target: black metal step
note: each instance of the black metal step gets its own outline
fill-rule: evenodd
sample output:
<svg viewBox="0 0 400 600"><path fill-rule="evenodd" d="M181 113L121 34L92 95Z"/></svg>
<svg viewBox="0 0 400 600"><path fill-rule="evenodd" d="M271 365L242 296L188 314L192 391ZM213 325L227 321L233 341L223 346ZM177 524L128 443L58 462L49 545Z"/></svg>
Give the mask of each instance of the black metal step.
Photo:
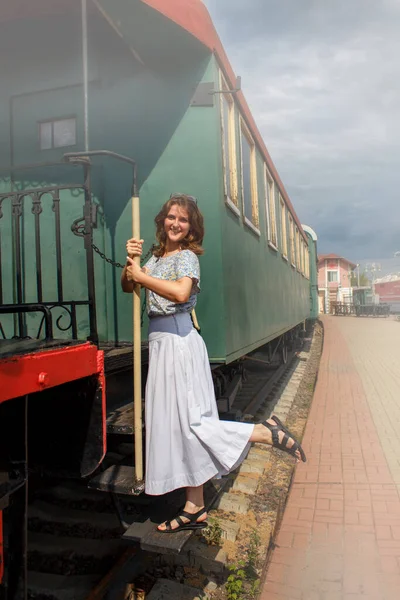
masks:
<svg viewBox="0 0 400 600"><path fill-rule="evenodd" d="M193 535L194 531L184 531L171 534L164 534L157 531L157 525L167 520L172 520L185 505L185 494L183 489L179 489L161 496L147 496L143 493L138 495L144 489L135 482L135 472L132 466L112 466L90 481L88 487L107 492L115 492L126 496L122 501L122 506L130 507L130 515L135 515L133 523L130 517L126 518L131 524L123 536L123 540L130 544L139 545L145 551L163 554L179 554ZM214 502L231 480L229 476L218 480L211 480L205 484L205 504L208 510L213 506Z"/></svg>
<svg viewBox="0 0 400 600"><path fill-rule="evenodd" d="M164 554L179 554L193 535L193 531L183 531L172 534L165 534L157 532L157 525L161 522L166 519L165 513L158 519L150 518L143 522L134 522L125 533L122 539L130 543L139 544L142 550ZM173 518L174 514L169 517ZM177 512L175 508L175 514Z"/></svg>
<svg viewBox="0 0 400 600"><path fill-rule="evenodd" d="M86 600L93 587L99 580L99 575L82 575L76 576L72 575L59 575L30 571L28 574L28 589L30 597L49 598L57 597L58 600Z"/></svg>
<svg viewBox="0 0 400 600"><path fill-rule="evenodd" d="M107 433L119 435L133 435L134 427L134 407L133 402L130 402L108 413L107 418Z"/></svg>
<svg viewBox="0 0 400 600"><path fill-rule="evenodd" d="M135 470L133 466L121 465L113 465L97 475L89 481L88 486L91 489L95 489L101 491L131 496L135 496L141 494L144 490L144 483L136 481Z"/></svg>
<svg viewBox="0 0 400 600"><path fill-rule="evenodd" d="M154 552L160 554L179 554L195 532L189 530L185 531L177 532L173 534L164 534L157 531L157 525L167 520L171 520L177 515L184 505L185 501L184 494L184 490L176 490L166 495L157 497L145 496L143 497L151 499L151 504L142 507L140 517L135 520L127 530L123 536L123 540L129 543L136 544L140 544L141 549L150 552ZM229 483L230 477L224 477L220 480L212 480L206 483L204 488L205 496L205 505L208 510L212 507L216 499L222 492ZM134 498L133 502L137 502Z"/></svg>
<svg viewBox="0 0 400 600"><path fill-rule="evenodd" d="M114 373L132 368L133 362L133 344L126 344L119 346L115 346L112 342L100 344L100 349L104 351L104 362L106 374ZM141 346L142 364L144 365L148 363L148 342L143 342Z"/></svg>

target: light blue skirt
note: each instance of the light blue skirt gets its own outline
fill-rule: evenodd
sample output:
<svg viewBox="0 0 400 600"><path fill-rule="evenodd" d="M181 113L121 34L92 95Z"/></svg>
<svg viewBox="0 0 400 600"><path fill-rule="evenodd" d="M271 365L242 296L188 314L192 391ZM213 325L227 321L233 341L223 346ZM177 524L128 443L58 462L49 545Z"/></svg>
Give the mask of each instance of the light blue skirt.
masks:
<svg viewBox="0 0 400 600"><path fill-rule="evenodd" d="M221 477L237 467L246 456L250 445L249 441L255 425L244 423L223 421L219 420L211 372L206 347L202 338L194 328L188 312L170 316L150 318L149 335L150 364L146 388L145 416L146 420L146 465L145 492L151 495L161 495L181 487L195 487L203 484L214 477Z"/></svg>

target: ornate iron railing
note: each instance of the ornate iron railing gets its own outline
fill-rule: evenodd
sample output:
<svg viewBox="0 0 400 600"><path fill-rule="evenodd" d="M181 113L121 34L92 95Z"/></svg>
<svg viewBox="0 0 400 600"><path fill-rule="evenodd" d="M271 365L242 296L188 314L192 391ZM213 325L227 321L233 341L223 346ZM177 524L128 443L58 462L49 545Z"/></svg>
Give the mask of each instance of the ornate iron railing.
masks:
<svg viewBox="0 0 400 600"><path fill-rule="evenodd" d="M11 170L8 185L3 177L3 184L11 189L0 194L0 314L14 314L12 337L22 338L33 337L57 337L56 328L60 332L70 331L70 337L77 340L80 335L77 314L77 307L86 306L88 311L88 340L98 343L95 290L93 248L93 228L96 224L96 205L92 202L90 162L81 160L79 164L83 166L83 183L68 183L39 186L35 183L31 186L21 185L20 181L33 178L18 175L15 169ZM71 203L73 197L75 202L82 197L82 216L70 223L70 232L83 239L84 258L79 258L79 267L86 272L86 281L81 294L83 298L71 297L69 290L70 284L65 275L65 265L68 259L63 253L63 239L66 235L65 221L61 213L61 205ZM38 329L33 336L27 325L26 313L42 312L43 316L36 324ZM19 169L23 172L44 166L28 165ZM5 328L0 322L0 336L5 337ZM77 259L80 249L70 260ZM47 180L52 181L53 175L49 174Z"/></svg>
<svg viewBox="0 0 400 600"><path fill-rule="evenodd" d="M347 304L343 303L335 303L333 306L333 314L337 316L340 315L351 315L355 314L357 316L385 316L385 317L390 315L390 305L386 304L375 304L363 305L351 303Z"/></svg>
<svg viewBox="0 0 400 600"><path fill-rule="evenodd" d="M13 314L15 318L12 337L21 338L32 337L28 331L26 313L43 313L34 336L39 338L44 335L47 339L52 338L55 328L59 332L71 332L72 339L78 339L82 334L79 325L78 312L82 306L88 308L88 339L98 344L94 263L93 250L114 266L122 266L104 255L93 242L93 230L97 225L97 205L92 198L92 158L110 158L129 165L132 171L131 196L137 196L137 168L134 159L106 150L65 154L63 163L47 163L0 169L0 185L10 188L0 194L0 314ZM70 284L71 276L66 282L63 240L65 233L65 219L61 214L61 206L82 197L82 215L68 223L70 232L83 240L85 271L85 299L71 298ZM56 290L50 293L45 290L45 269L43 265L43 215L45 202L51 202L52 222L50 228L53 232L54 246L52 253L56 283ZM83 183L66 183L71 177L62 177L63 183L46 185L53 177L47 173L51 167L70 169L77 166L83 167ZM34 259L34 273L29 271L26 258L30 237L32 245L30 254ZM10 296L6 283L11 284L13 294L12 303L5 299ZM0 339L6 337L5 328L0 319ZM30 226L26 226L28 214L33 215ZM34 173L28 177L20 174L27 172ZM6 218L5 208L8 203L8 214ZM44 236L50 237L47 227ZM61 197L67 193L67 199Z"/></svg>

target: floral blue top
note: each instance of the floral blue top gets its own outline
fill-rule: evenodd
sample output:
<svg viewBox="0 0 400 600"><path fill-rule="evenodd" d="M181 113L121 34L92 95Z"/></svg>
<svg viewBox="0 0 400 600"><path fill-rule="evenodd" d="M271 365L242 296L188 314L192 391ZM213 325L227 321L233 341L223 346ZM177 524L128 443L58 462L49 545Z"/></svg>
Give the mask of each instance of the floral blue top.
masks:
<svg viewBox="0 0 400 600"><path fill-rule="evenodd" d="M159 257L152 256L145 266L149 274L153 277L165 280L174 281L178 280L184 277L190 277L193 281L192 291L188 302L184 303L176 303L164 298L148 289L146 294L147 302L147 312L149 317L162 316L185 312L190 312L196 304L197 299L197 295L200 291L200 267L198 257L191 250L185 249L171 256L158 258Z"/></svg>

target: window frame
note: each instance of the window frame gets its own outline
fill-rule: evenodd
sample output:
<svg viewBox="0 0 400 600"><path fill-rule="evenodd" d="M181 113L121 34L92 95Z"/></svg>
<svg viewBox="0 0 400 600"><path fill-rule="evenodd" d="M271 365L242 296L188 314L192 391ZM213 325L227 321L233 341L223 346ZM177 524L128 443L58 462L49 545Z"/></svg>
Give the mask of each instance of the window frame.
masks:
<svg viewBox="0 0 400 600"><path fill-rule="evenodd" d="M276 212L275 183L274 179L270 174L266 165L264 165L265 200L266 213L267 235L268 244L273 250L278 251L277 227Z"/></svg>
<svg viewBox="0 0 400 600"><path fill-rule="evenodd" d="M302 275L303 272L303 250L302 239L299 231L299 241L300 259L299 270Z"/></svg>
<svg viewBox="0 0 400 600"><path fill-rule="evenodd" d="M296 251L296 267L299 272L301 271L301 267L300 248L300 232L298 227L296 224L295 229Z"/></svg>
<svg viewBox="0 0 400 600"><path fill-rule="evenodd" d="M307 279L310 279L310 256L308 243L306 241L305 246L305 257L306 261L305 266L305 275Z"/></svg>
<svg viewBox="0 0 400 600"><path fill-rule="evenodd" d="M77 124L78 126L77 114L71 115L37 121L38 148L40 152L52 151L53 150L58 150L61 148L75 148L78 144L78 131ZM66 145L56 146L54 140L54 124L65 121L71 121L74 120L75 130L75 143ZM41 139L41 126L47 124L51 124L51 144L50 148L42 148Z"/></svg>
<svg viewBox="0 0 400 600"><path fill-rule="evenodd" d="M238 184L237 157L236 111L235 102L232 94L228 93L229 87L221 70L220 73L220 87L225 92L220 94L220 110L223 169L224 199L226 204L235 214L240 215ZM225 115L226 104L228 107L228 130L227 135L229 148L226 148ZM228 180L229 184L230 194L228 194ZM227 159L229 163L227 166Z"/></svg>
<svg viewBox="0 0 400 600"><path fill-rule="evenodd" d="M292 267L296 268L295 259L296 261L295 242L295 237L294 220L292 215L289 211L288 217L289 215L289 230L290 252L290 262Z"/></svg>
<svg viewBox="0 0 400 600"><path fill-rule="evenodd" d="M287 231L287 224L286 215L287 209L286 204L280 192L279 193L280 216L281 234L281 249L282 255L284 259L288 260L288 252Z"/></svg>
<svg viewBox="0 0 400 600"><path fill-rule="evenodd" d="M240 145L241 167L241 193L243 222L247 226L260 237L261 233L259 228L260 224L259 213L258 192L257 175L257 162L256 145L249 129L242 116L240 116ZM247 217L245 207L243 167L243 136L245 137L250 149L250 187L252 214L252 221Z"/></svg>
<svg viewBox="0 0 400 600"><path fill-rule="evenodd" d="M331 270L327 270L327 283L339 283L339 269L329 269ZM331 280L330 281L329 276L331 273L335 273L336 275L336 280Z"/></svg>

